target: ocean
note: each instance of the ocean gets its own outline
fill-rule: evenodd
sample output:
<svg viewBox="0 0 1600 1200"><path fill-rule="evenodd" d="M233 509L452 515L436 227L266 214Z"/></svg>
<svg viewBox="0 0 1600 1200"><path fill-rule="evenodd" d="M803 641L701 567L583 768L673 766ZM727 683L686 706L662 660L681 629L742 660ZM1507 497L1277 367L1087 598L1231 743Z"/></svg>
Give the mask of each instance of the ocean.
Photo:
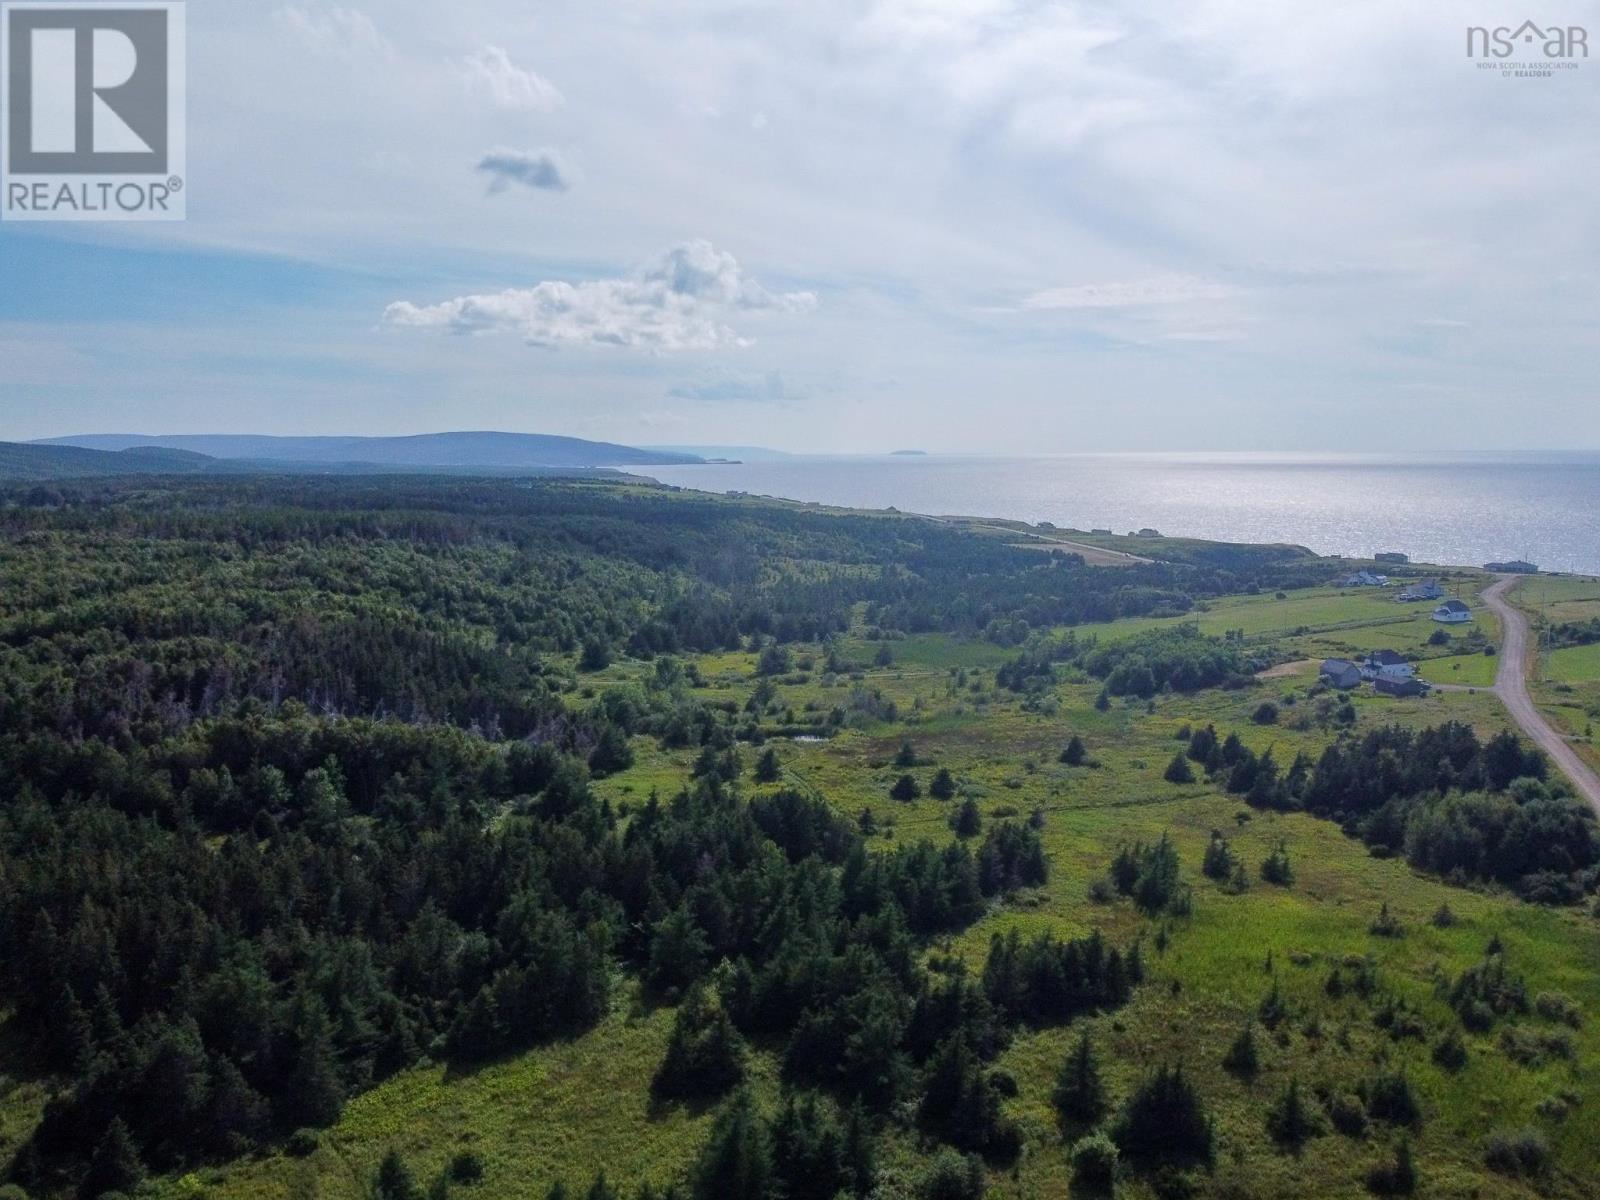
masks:
<svg viewBox="0 0 1600 1200"><path fill-rule="evenodd" d="M668 484L715 492L740 491L833 505L949 515L993 516L1122 533L1148 526L1170 535L1229 541L1297 543L1323 554L1368 557L1379 551L1402 551L1418 562L1469 566L1521 557L1549 570L1600 575L1600 453L1545 453L1446 455L1188 454L1095 454L1005 458L926 456L799 457L768 462L638 469Z"/></svg>

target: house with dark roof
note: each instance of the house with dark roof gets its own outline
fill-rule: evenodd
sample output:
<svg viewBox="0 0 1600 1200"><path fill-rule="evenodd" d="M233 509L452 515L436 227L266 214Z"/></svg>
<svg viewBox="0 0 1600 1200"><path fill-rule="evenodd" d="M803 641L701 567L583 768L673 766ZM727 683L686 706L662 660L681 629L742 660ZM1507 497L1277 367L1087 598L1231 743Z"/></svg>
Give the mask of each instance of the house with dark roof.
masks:
<svg viewBox="0 0 1600 1200"><path fill-rule="evenodd" d="M1436 579L1429 578L1410 585L1401 591L1397 596L1398 601L1408 603L1443 599L1445 592Z"/></svg>
<svg viewBox="0 0 1600 1200"><path fill-rule="evenodd" d="M1442 603L1434 609L1432 616L1435 621L1448 624L1463 623L1471 621L1473 617L1470 607L1459 599L1453 598Z"/></svg>

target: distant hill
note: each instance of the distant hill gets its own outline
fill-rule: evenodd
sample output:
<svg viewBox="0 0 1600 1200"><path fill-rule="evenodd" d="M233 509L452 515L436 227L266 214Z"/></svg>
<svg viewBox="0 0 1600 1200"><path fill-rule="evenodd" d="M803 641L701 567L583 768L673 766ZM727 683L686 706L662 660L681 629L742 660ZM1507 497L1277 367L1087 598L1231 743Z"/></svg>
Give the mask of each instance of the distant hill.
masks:
<svg viewBox="0 0 1600 1200"><path fill-rule="evenodd" d="M215 466L215 460L196 452L153 447L137 447L119 451L112 451L65 445L20 444L0 442L0 480L25 481L135 474L201 473Z"/></svg>
<svg viewBox="0 0 1600 1200"><path fill-rule="evenodd" d="M700 456L550 435L473 431L390 437L279 437L263 435L173 435L93 434L43 440L33 445L108 451L151 448L187 451L224 460L248 460L254 464L273 463L292 464L295 469L314 467L345 469L364 464L407 469L487 469L496 471L547 468L628 467L702 462Z"/></svg>

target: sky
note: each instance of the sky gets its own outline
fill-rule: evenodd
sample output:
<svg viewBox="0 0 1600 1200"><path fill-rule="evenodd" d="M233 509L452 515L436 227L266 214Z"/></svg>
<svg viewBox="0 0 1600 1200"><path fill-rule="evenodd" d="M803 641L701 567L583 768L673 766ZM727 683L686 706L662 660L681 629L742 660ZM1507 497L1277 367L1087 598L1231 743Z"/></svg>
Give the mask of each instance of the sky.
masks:
<svg viewBox="0 0 1600 1200"><path fill-rule="evenodd" d="M1552 78L1508 78L1466 57L1467 26L1537 19L1587 27L1600 51L1600 2L1560 0L1540 11L1410 0L1313 5L1225 0L1147 0L1137 5L1017 0L457 0L205 1L188 5L188 221L177 224L0 224L0 441L91 432L407 433L493 428L648 444L757 444L798 451L1010 454L1104 450L1576 449L1600 447L1600 55Z"/></svg>

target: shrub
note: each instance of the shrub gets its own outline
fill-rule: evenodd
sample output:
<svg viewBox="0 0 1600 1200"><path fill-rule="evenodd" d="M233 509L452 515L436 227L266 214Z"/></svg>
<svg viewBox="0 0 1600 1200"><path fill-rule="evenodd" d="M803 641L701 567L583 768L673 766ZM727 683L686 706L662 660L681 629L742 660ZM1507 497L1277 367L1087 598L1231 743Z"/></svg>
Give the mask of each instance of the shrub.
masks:
<svg viewBox="0 0 1600 1200"><path fill-rule="evenodd" d="M976 1156L964 1155L946 1148L939 1151L921 1178L918 1190L919 1200L982 1200L985 1187L984 1173L981 1161Z"/></svg>
<svg viewBox="0 0 1600 1200"><path fill-rule="evenodd" d="M1070 766L1080 766L1086 761L1087 755L1085 744L1078 735L1073 735L1060 755L1060 762Z"/></svg>
<svg viewBox="0 0 1600 1200"><path fill-rule="evenodd" d="M321 1143L321 1136L317 1130L309 1128L300 1128L291 1133L285 1142L285 1152L296 1158L305 1158L316 1152Z"/></svg>
<svg viewBox="0 0 1600 1200"><path fill-rule="evenodd" d="M1328 1115L1333 1126L1339 1133L1352 1138L1365 1137L1369 1124L1366 1110L1360 1099L1348 1093L1341 1092L1333 1095L1327 1102Z"/></svg>
<svg viewBox="0 0 1600 1200"><path fill-rule="evenodd" d="M1451 1029L1434 1044L1432 1051L1432 1058L1435 1063L1447 1071L1456 1072L1464 1068L1470 1055L1458 1029Z"/></svg>
<svg viewBox="0 0 1600 1200"><path fill-rule="evenodd" d="M1320 1113L1306 1100L1297 1077L1292 1077L1267 1113L1266 1128L1275 1141L1297 1152L1308 1141L1325 1133L1326 1125Z"/></svg>
<svg viewBox="0 0 1600 1200"><path fill-rule="evenodd" d="M453 1156L449 1165L449 1174L451 1179L457 1182L466 1184L475 1183L482 1179L485 1172L485 1164L481 1155L474 1150L463 1150Z"/></svg>
<svg viewBox="0 0 1600 1200"><path fill-rule="evenodd" d="M1075 1187L1108 1191L1114 1185L1118 1159L1117 1145L1103 1132L1097 1132L1077 1141L1069 1151Z"/></svg>
<svg viewBox="0 0 1600 1200"><path fill-rule="evenodd" d="M1398 919L1393 916L1384 901L1380 908L1380 912L1369 927L1369 931L1372 935L1390 938L1397 938L1403 936L1404 930Z"/></svg>
<svg viewBox="0 0 1600 1200"><path fill-rule="evenodd" d="M1421 1108L1414 1091L1407 1078L1397 1071L1378 1075L1364 1082L1360 1088L1369 1118L1399 1126L1413 1127L1421 1123Z"/></svg>
<svg viewBox="0 0 1600 1200"><path fill-rule="evenodd" d="M1486 1165L1499 1173L1513 1176L1530 1177L1542 1175L1549 1169L1551 1158L1549 1145L1541 1132L1531 1126L1516 1130L1502 1130L1492 1133L1485 1145L1484 1160Z"/></svg>
<svg viewBox="0 0 1600 1200"><path fill-rule="evenodd" d="M1534 1001L1534 1011L1548 1020L1558 1021L1576 1029L1581 1027L1583 1019L1582 1008L1575 999L1562 992L1539 992Z"/></svg>
<svg viewBox="0 0 1600 1200"><path fill-rule="evenodd" d="M1269 700L1260 704L1253 712L1251 718L1254 723L1261 725L1269 725L1277 723L1279 716L1279 710L1277 705Z"/></svg>
<svg viewBox="0 0 1600 1200"><path fill-rule="evenodd" d="M1367 1177L1367 1188L1378 1195L1410 1195L1416 1190L1418 1175L1409 1138L1402 1136L1397 1143L1392 1160L1374 1165L1369 1171Z"/></svg>

